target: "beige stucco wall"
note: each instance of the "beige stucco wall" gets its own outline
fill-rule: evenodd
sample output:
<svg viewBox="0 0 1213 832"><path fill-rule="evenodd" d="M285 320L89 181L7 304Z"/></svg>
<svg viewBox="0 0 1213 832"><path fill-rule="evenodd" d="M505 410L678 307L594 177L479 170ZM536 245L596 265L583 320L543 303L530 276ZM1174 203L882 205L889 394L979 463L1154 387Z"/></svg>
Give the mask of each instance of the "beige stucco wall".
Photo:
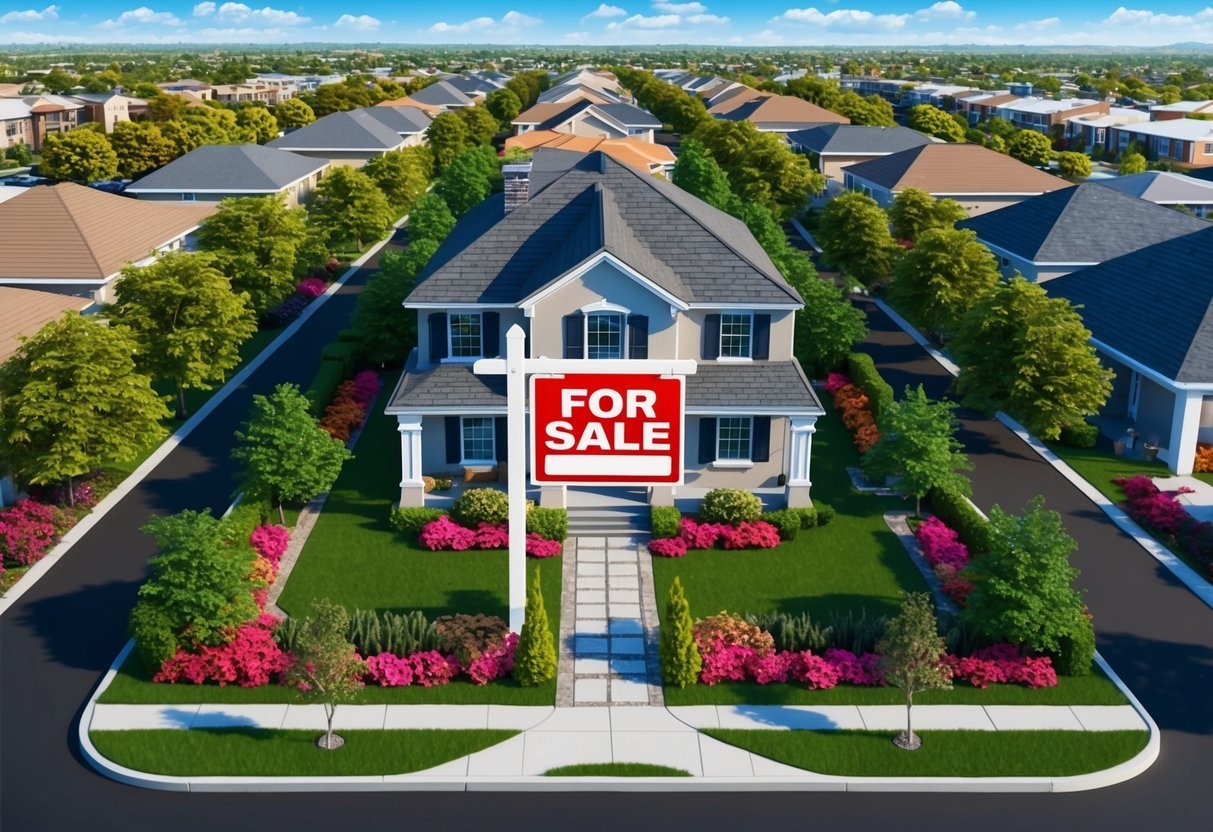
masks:
<svg viewBox="0 0 1213 832"><path fill-rule="evenodd" d="M840 182L844 180L842 169L856 163L879 157L875 156L849 155L830 155L821 155L819 165L823 174Z"/></svg>
<svg viewBox="0 0 1213 832"><path fill-rule="evenodd" d="M787 442L787 418L773 417L771 421L770 456L769 462L753 464L749 469L718 468L711 464L702 465L698 462L699 416L688 416L685 426L685 452L684 457L685 485L700 488L730 487L743 488L774 487L780 474L784 472L785 449Z"/></svg>

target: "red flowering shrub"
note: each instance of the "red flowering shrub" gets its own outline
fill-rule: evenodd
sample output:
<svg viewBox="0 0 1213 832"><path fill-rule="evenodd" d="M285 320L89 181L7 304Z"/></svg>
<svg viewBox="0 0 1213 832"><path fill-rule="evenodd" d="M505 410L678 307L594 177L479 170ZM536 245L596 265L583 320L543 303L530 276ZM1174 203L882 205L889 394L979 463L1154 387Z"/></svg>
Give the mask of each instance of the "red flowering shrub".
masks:
<svg viewBox="0 0 1213 832"><path fill-rule="evenodd" d="M419 535L419 542L424 546L433 551L444 550L462 551L471 548L475 543L476 532L456 523L444 514L437 519L426 524Z"/></svg>
<svg viewBox="0 0 1213 832"><path fill-rule="evenodd" d="M686 556L688 549L687 542L681 537L655 539L649 542L648 547L651 554L663 557L673 558Z"/></svg>
<svg viewBox="0 0 1213 832"><path fill-rule="evenodd" d="M751 651L745 662L745 671L749 678L761 685L787 682L794 659L794 654L786 651L769 654L765 656L759 656L753 652L752 648L731 648L735 649L745 649Z"/></svg>
<svg viewBox="0 0 1213 832"><path fill-rule="evenodd" d="M861 388L853 384L849 384L838 389L834 394L834 407L842 411L842 420L845 427L852 431L854 444L860 453L865 453L873 447L879 439L880 434L869 406L868 398Z"/></svg>
<svg viewBox="0 0 1213 832"><path fill-rule="evenodd" d="M808 651L795 653L790 667L789 676L790 680L802 682L809 690L821 690L833 688L838 684L841 678L841 672L836 666L823 657L817 656Z"/></svg>
<svg viewBox="0 0 1213 832"><path fill-rule="evenodd" d="M374 401L380 390L380 381L378 376L374 371L365 370L356 374L350 382L351 386L350 395L357 403L365 407Z"/></svg>
<svg viewBox="0 0 1213 832"><path fill-rule="evenodd" d="M337 397L327 406L319 423L320 427L325 430L334 438L347 443L354 430L364 421L366 414L365 409L350 398Z"/></svg>
<svg viewBox="0 0 1213 832"><path fill-rule="evenodd" d="M182 680L195 684L215 682L222 686L233 683L243 687L255 687L268 684L275 675L285 672L292 665L292 657L278 646L273 638L273 630L280 620L276 616L263 613L258 619L245 623L235 630L229 643L214 647L202 646L197 653L188 653L181 648L173 658L165 661L160 670L153 678L154 682L175 683Z"/></svg>
<svg viewBox="0 0 1213 832"><path fill-rule="evenodd" d="M461 551L473 548L484 549L496 549L507 548L509 544L508 525L500 523L479 523L477 529L473 530L458 524L447 515L443 515L424 525L419 535L419 542L432 551L446 550ZM546 558L560 555L563 550L563 542L544 539L537 531L526 535L526 555L536 558Z"/></svg>
<svg viewBox="0 0 1213 832"><path fill-rule="evenodd" d="M531 557L543 559L560 555L563 549L562 541L544 539L538 532L527 533L526 542L526 554Z"/></svg>
<svg viewBox="0 0 1213 832"><path fill-rule="evenodd" d="M724 532L729 526L723 523L701 523L687 517L682 517L680 523L679 538L683 540L687 549L702 549L713 548Z"/></svg>
<svg viewBox="0 0 1213 832"><path fill-rule="evenodd" d="M959 575L954 575L945 579L941 583L941 591L955 602L960 607L966 606L968 597L975 588L973 582Z"/></svg>
<svg viewBox="0 0 1213 832"><path fill-rule="evenodd" d="M250 545L259 556L268 560L276 567L289 544L289 532L285 527L274 524L264 524L254 529L250 535Z"/></svg>
<svg viewBox="0 0 1213 832"><path fill-rule="evenodd" d="M780 545L781 540L778 529L773 525L765 521L743 522L734 527L726 526L722 534L725 549L735 550L740 549L763 548L774 548Z"/></svg>
<svg viewBox="0 0 1213 832"><path fill-rule="evenodd" d="M483 685L498 678L508 676L513 668L518 638L517 634L511 632L506 635L503 643L498 646L488 648L469 664L466 671L469 677L478 685Z"/></svg>
<svg viewBox="0 0 1213 832"><path fill-rule="evenodd" d="M959 540L957 532L935 517L929 517L921 523L915 533L916 538L921 546L924 558L932 567L947 565L958 571L967 566L969 559L968 548Z"/></svg>
<svg viewBox="0 0 1213 832"><path fill-rule="evenodd" d="M1126 509L1133 518L1143 525L1166 534L1175 534L1190 518L1186 510L1176 500L1174 495L1160 491L1151 479L1143 475L1116 479L1112 481L1124 490L1126 497Z"/></svg>
<svg viewBox="0 0 1213 832"><path fill-rule="evenodd" d="M753 647L742 645L721 645L702 654L702 664L699 681L708 685L713 685L720 681L745 681L747 665L757 657Z"/></svg>
<svg viewBox="0 0 1213 832"><path fill-rule="evenodd" d="M323 280L316 278L308 278L301 281L297 286L296 293L306 298L313 299L318 297L323 294L327 289L327 285Z"/></svg>
<svg viewBox="0 0 1213 832"><path fill-rule="evenodd" d="M876 445L880 438L880 434L874 422L866 424L855 430L853 437L853 442L857 450L861 454L866 453Z"/></svg>
<svg viewBox="0 0 1213 832"><path fill-rule="evenodd" d="M825 651L825 660L838 671L840 682L863 686L882 686L884 682L884 675L879 666L880 656L873 653L865 653L860 656L846 650L832 648Z"/></svg>
<svg viewBox="0 0 1213 832"><path fill-rule="evenodd" d="M826 392L833 396L837 394L841 389L853 385L851 380L846 374L835 372L829 372L823 386Z"/></svg>
<svg viewBox="0 0 1213 832"><path fill-rule="evenodd" d="M984 689L991 684L1021 684L1031 688L1057 686L1057 676L1049 657L1023 657L1015 646L1003 643L982 649L967 657L945 656L944 660L951 668L954 679L966 681L976 687Z"/></svg>
<svg viewBox="0 0 1213 832"><path fill-rule="evenodd" d="M53 507L28 499L22 499L0 513L0 557L25 565L33 564L44 556L58 537L60 528L64 525L62 514Z"/></svg>

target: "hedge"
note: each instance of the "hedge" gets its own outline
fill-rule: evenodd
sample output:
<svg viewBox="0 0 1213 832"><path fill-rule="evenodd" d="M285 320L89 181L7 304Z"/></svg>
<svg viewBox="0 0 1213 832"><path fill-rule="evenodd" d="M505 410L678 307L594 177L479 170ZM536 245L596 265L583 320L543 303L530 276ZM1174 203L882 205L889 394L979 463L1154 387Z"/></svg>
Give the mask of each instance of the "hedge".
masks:
<svg viewBox="0 0 1213 832"><path fill-rule="evenodd" d="M389 517L389 525L394 532L403 533L419 534L425 525L438 519L447 514L444 510L431 507L396 507L391 510Z"/></svg>
<svg viewBox="0 0 1213 832"><path fill-rule="evenodd" d="M956 531L961 541L973 552L983 553L988 551L990 539L989 525L964 495L943 489L933 489L929 494L928 498L934 514L949 527Z"/></svg>
<svg viewBox="0 0 1213 832"><path fill-rule="evenodd" d="M526 533L537 533L546 540L563 541L567 538L568 530L568 510L563 508L556 508L534 507L527 512L526 521Z"/></svg>
<svg viewBox="0 0 1213 832"><path fill-rule="evenodd" d="M652 506L650 510L651 530L654 539L662 539L678 537L680 531L681 513L676 506Z"/></svg>
<svg viewBox="0 0 1213 832"><path fill-rule="evenodd" d="M1090 449L1096 446L1099 434L1098 427L1085 421L1076 425L1067 425L1061 429L1060 438L1061 443L1070 447L1081 449Z"/></svg>
<svg viewBox="0 0 1213 832"><path fill-rule="evenodd" d="M311 384L304 393L313 414L318 418L322 415L325 409L334 396L337 388L346 377L343 362L322 360L318 371Z"/></svg>
<svg viewBox="0 0 1213 832"><path fill-rule="evenodd" d="M850 353L847 362L847 372L852 382L861 388L867 397L872 414L879 426L884 410L894 402L894 390L880 375L871 357L865 353Z"/></svg>
<svg viewBox="0 0 1213 832"><path fill-rule="evenodd" d="M353 376L355 361L355 344L342 340L338 340L324 347L321 353L321 362L336 362L342 367L343 377Z"/></svg>

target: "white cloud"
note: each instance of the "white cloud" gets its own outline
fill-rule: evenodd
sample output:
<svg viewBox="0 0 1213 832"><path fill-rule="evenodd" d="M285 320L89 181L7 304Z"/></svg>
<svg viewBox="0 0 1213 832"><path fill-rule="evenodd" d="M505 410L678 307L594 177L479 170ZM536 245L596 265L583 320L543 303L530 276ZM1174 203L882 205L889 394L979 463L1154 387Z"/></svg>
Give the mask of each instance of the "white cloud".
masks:
<svg viewBox="0 0 1213 832"><path fill-rule="evenodd" d="M1207 23L1213 20L1213 8L1207 7L1193 15L1175 15L1155 12L1147 10L1132 10L1122 6L1116 9L1103 23L1116 26L1181 27Z"/></svg>
<svg viewBox="0 0 1213 832"><path fill-rule="evenodd" d="M58 6L54 5L50 5L40 11L35 9L31 9L20 11L13 11L0 15L0 24L4 24L24 22L46 21L58 19Z"/></svg>
<svg viewBox="0 0 1213 832"><path fill-rule="evenodd" d="M1015 31L1036 31L1056 26L1062 21L1059 17L1049 17L1041 19L1026 21L1015 26Z"/></svg>
<svg viewBox="0 0 1213 832"><path fill-rule="evenodd" d="M647 30L676 28L681 25L682 19L679 14L671 14L648 16L636 14L621 22L615 22L608 24L607 29L611 31L618 31L624 29L643 29Z"/></svg>
<svg viewBox="0 0 1213 832"><path fill-rule="evenodd" d="M695 25L720 25L730 23L730 18L711 14L695 14L687 17L686 22Z"/></svg>
<svg viewBox="0 0 1213 832"><path fill-rule="evenodd" d="M953 19L971 20L976 16L975 12L967 10L959 3L954 0L940 0L927 8L916 11L914 16L920 20Z"/></svg>
<svg viewBox="0 0 1213 832"><path fill-rule="evenodd" d="M657 10L665 13L674 14L701 14L707 11L707 7L698 2L676 3L666 2L663 0L655 0L652 5Z"/></svg>
<svg viewBox="0 0 1213 832"><path fill-rule="evenodd" d="M516 11L508 11L501 19L500 24L491 17L485 16L479 17L457 24L438 22L429 27L428 31L435 34L454 33L461 33L482 30L498 26L513 29L536 25L542 22L540 19L529 16Z"/></svg>
<svg viewBox="0 0 1213 832"><path fill-rule="evenodd" d="M618 6L601 3L596 9L582 18L582 20L597 18L602 19L626 16L627 14L626 10Z"/></svg>
<svg viewBox="0 0 1213 832"><path fill-rule="evenodd" d="M300 15L292 11L281 10L266 6L260 9L254 9L244 3L226 2L219 6L217 13L218 19L235 24L248 23L262 23L278 25L294 26L303 25L311 22L311 18Z"/></svg>
<svg viewBox="0 0 1213 832"><path fill-rule="evenodd" d="M0 36L10 43L17 44L42 44L65 43L86 43L89 39L85 37L75 36L68 36L40 32L14 31Z"/></svg>
<svg viewBox="0 0 1213 832"><path fill-rule="evenodd" d="M824 28L855 29L903 29L912 16L906 14L875 14L869 11L853 9L841 9L823 13L815 8L789 9L770 22L778 22L813 25Z"/></svg>
<svg viewBox="0 0 1213 832"><path fill-rule="evenodd" d="M98 28L111 29L142 25L168 25L172 26L181 25L182 21L169 12L157 12L145 5L132 10L125 11L115 19L108 19L99 24Z"/></svg>
<svg viewBox="0 0 1213 832"><path fill-rule="evenodd" d="M358 15L342 14L333 25L338 28L348 28L363 31L368 31L377 29L381 24L380 20L372 16L364 14Z"/></svg>
<svg viewBox="0 0 1213 832"><path fill-rule="evenodd" d="M208 0L205 2L200 2L194 6L192 12L194 17L204 17L212 15L216 11L217 5L215 2L211 2Z"/></svg>
<svg viewBox="0 0 1213 832"><path fill-rule="evenodd" d="M515 11L511 10L502 17L502 25L513 28L534 26L543 22L540 18L534 17Z"/></svg>

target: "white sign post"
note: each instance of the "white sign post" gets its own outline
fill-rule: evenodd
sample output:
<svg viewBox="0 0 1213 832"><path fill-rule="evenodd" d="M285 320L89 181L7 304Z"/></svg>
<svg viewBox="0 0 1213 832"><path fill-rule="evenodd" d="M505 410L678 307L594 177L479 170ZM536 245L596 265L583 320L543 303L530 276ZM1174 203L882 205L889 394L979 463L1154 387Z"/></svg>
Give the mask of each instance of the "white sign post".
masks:
<svg viewBox="0 0 1213 832"><path fill-rule="evenodd" d="M520 632L524 619L526 595L526 469L527 465L526 382L528 374L551 374L584 373L589 374L690 375L695 373L697 364L695 360L625 359L616 360L525 358L525 330L515 323L506 334L506 358L480 359L474 363L474 373L478 375L505 375L507 400L507 434L509 521L508 601L510 631Z"/></svg>

